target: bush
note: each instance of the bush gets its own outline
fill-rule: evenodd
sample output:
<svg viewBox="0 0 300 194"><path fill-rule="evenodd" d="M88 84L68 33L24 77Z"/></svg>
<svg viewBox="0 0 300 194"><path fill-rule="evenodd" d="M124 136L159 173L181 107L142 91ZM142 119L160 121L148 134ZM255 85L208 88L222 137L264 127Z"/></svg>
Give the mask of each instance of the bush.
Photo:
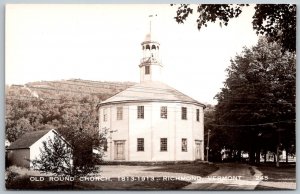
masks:
<svg viewBox="0 0 300 194"><path fill-rule="evenodd" d="M5 183L6 189L23 189L30 184L30 180L28 175L28 171L27 169L15 166L10 166L5 173L5 178L6 182Z"/></svg>

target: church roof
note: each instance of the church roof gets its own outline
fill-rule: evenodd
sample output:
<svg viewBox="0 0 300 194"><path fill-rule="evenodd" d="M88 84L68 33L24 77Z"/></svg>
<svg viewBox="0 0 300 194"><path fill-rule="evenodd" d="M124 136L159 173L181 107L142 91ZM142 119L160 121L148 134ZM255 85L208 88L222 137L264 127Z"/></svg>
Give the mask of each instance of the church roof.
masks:
<svg viewBox="0 0 300 194"><path fill-rule="evenodd" d="M177 90L161 82L155 81L147 81L134 85L119 93L104 101L100 103L100 106L111 104L115 104L135 102L178 102L182 103L193 104L205 107L205 105L180 92Z"/></svg>

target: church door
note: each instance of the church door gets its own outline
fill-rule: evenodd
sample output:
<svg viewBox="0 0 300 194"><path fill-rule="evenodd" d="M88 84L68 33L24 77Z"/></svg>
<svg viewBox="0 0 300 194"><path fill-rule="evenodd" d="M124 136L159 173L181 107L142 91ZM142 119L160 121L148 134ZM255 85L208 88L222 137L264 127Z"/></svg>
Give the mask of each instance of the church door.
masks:
<svg viewBox="0 0 300 194"><path fill-rule="evenodd" d="M203 141L197 140L195 142L195 159L199 159L202 160L202 144L201 146L202 142Z"/></svg>
<svg viewBox="0 0 300 194"><path fill-rule="evenodd" d="M119 141L115 141L114 144L115 149L113 150L115 151L114 158L116 160L125 160L125 141L123 140L117 140Z"/></svg>

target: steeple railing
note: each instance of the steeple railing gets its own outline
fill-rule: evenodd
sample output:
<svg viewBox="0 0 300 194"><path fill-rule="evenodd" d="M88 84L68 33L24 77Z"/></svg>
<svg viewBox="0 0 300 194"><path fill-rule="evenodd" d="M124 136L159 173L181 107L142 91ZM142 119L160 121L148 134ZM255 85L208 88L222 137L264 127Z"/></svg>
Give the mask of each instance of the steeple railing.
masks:
<svg viewBox="0 0 300 194"><path fill-rule="evenodd" d="M152 57L145 57L141 59L140 62L141 63L159 63L159 62L156 58Z"/></svg>

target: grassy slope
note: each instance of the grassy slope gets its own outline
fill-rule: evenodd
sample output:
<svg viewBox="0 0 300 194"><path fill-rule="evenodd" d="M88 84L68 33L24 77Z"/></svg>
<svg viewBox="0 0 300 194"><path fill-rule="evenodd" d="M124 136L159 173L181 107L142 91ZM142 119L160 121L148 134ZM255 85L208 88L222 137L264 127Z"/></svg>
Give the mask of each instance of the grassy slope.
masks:
<svg viewBox="0 0 300 194"><path fill-rule="evenodd" d="M74 91L76 94L77 90L79 92L83 91L87 93L114 93L119 92L132 85L136 83L130 82L114 82L96 81L92 81L77 79L69 79L71 80L50 81L44 81L27 83L26 86L30 87L34 87L34 89L36 89L46 87L53 88L61 90Z"/></svg>
<svg viewBox="0 0 300 194"><path fill-rule="evenodd" d="M76 79L69 79L71 80L47 81L43 81L31 82L24 85L18 85L6 86L6 94L10 94L26 96L31 96L30 90L33 93L38 93L39 97L46 98L56 98L57 95L71 95L75 97L82 97L82 95L88 95L97 96L100 100L104 100L118 93L135 84L136 83L130 82L112 82L92 81Z"/></svg>

